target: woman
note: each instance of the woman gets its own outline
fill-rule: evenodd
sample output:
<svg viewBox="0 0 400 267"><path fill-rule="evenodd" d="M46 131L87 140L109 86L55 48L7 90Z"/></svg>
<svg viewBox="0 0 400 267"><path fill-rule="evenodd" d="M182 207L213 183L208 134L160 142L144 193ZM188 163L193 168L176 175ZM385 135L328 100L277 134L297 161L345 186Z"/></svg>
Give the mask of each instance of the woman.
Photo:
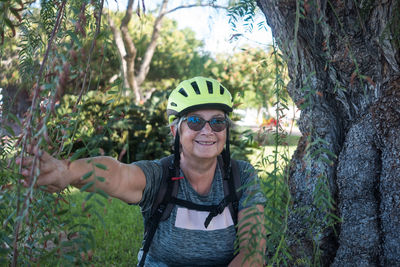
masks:
<svg viewBox="0 0 400 267"><path fill-rule="evenodd" d="M218 205L224 197L223 174L230 170L219 165L230 166L229 145L229 122L228 113L232 111L232 95L217 81L209 78L197 77L179 84L169 97L167 111L171 132L175 139L175 154L173 163L180 179L177 198L199 205ZM248 242L249 232L258 227L263 227L261 221L264 199L256 186L245 186L253 183L256 176L253 166L243 161L237 161L239 167L240 181L244 189L238 207L238 233L240 237L239 251L235 256L234 243L237 234L230 212L227 207L205 225L204 220L206 213L197 210L175 205L168 219L159 223L148 253L142 261L147 266L169 266L173 265L190 266L196 265L205 266L262 266L265 239L260 237L254 242ZM109 195L130 203L139 204L146 222L148 220L163 176L163 167L159 160L151 161L141 161L131 164L123 164L110 157L98 157L76 160L72 162L57 160L44 152L40 161L40 175L37 180L37 185L45 185L50 192L59 191L70 185L80 188L89 182L95 181L95 187L102 189ZM95 168L95 173L87 179L82 179L83 176L93 170L93 165L98 163L108 166L106 170ZM247 220L242 219L251 208L261 212ZM217 157L222 153L225 165L218 163ZM94 179L94 175L106 178L103 183ZM30 166L31 158L23 161L24 166ZM28 176L29 170L25 169L22 174ZM139 254L139 262L142 258L143 250Z"/></svg>

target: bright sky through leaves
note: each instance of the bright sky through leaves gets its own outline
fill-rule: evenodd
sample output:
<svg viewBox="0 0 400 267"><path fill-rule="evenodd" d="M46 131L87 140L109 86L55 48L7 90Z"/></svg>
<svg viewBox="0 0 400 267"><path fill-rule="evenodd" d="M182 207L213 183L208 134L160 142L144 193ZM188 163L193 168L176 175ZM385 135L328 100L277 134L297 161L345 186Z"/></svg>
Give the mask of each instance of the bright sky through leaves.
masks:
<svg viewBox="0 0 400 267"><path fill-rule="evenodd" d="M205 45L205 50L210 52L214 55L218 53L230 53L245 45L256 47L267 48L272 41L271 31L265 22L265 18L259 10L255 17L252 32L248 31L249 27L246 27L242 22L238 22L236 32L234 31L229 23L229 18L225 10L208 7L184 8L168 14L168 17L178 22L178 28L190 28L196 33L196 37L204 41ZM118 5L115 1L109 1L108 5L111 9L123 11L126 7L126 0L122 1L118 1ZM178 6L189 1L175 0L171 0L168 5L168 10ZM156 6L153 1L145 1L146 10L154 10ZM222 5L226 6L226 1L217 1L215 5ZM233 37L237 34L242 34L236 41ZM258 23L264 22L262 27L259 30Z"/></svg>

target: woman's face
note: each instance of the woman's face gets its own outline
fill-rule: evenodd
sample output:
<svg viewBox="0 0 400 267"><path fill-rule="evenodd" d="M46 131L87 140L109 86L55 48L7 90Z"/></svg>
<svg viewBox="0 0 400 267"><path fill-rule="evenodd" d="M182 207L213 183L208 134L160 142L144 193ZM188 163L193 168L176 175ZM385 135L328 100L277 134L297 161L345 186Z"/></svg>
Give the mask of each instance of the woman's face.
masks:
<svg viewBox="0 0 400 267"><path fill-rule="evenodd" d="M180 142L182 147L182 151L185 157L189 157L201 159L209 158L213 158L219 155L222 151L224 147L226 140L226 129L219 132L216 132L211 128L209 123L205 123L204 127L198 131L193 130L189 128L187 119L181 123ZM187 114L187 118L191 116L196 116L205 120L208 121L215 118L223 120L225 119L225 115L223 111L217 110L199 110L194 112Z"/></svg>

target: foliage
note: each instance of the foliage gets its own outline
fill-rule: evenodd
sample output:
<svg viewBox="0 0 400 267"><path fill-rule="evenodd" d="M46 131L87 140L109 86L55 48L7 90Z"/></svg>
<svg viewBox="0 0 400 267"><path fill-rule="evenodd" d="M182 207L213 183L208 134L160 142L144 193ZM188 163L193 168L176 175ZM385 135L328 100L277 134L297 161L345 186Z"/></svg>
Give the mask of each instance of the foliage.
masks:
<svg viewBox="0 0 400 267"><path fill-rule="evenodd" d="M2 180L6 177L10 177L8 181L2 185L0 192L0 214L2 226L0 230L1 243L0 246L0 265L7 264L13 262L13 255L18 251L17 265L21 265L32 264L52 266L68 262L83 265L85 265L85 261L81 259L80 254L85 253L94 245L90 226L82 224L78 225L65 215L68 211L60 204L65 198L61 195L53 195L45 193L39 190L23 189L18 182L19 176L16 172L16 167L12 166L7 168L2 169ZM16 229L18 229L20 238L14 247L14 238ZM14 227L20 223L22 217L26 221L18 228ZM30 201L26 201L27 193ZM19 216L21 208L24 211Z"/></svg>
<svg viewBox="0 0 400 267"><path fill-rule="evenodd" d="M18 54L21 63L19 77L27 84L26 88L32 88L31 95L32 107L27 111L25 121L20 122L10 109L2 111L2 127L13 118L14 122L21 124L22 134L17 137L11 127L6 136L0 128L2 147L0 160L1 170L0 209L2 221L0 249L2 262L8 262L11 266L30 265L84 265L88 262L81 258L81 253L86 253L93 245L93 239L90 226L81 224L75 224L68 218L64 216L68 211L62 208L60 203L65 200L63 194L55 195L48 194L34 188L38 173L33 171L28 179L28 187L24 188L19 181L21 177L21 167L15 164L15 157L24 155L25 150L28 145L35 146L35 152L40 148L44 148L56 156L58 147L54 147L54 140L49 139L49 133L47 126L54 111L57 99L66 88L69 81L81 73L83 92L85 88L89 66L75 65L70 50L82 47L82 42L78 40L78 36L84 36L82 32L76 34L74 22L83 22L84 18L80 11L73 8L74 2L70 6L64 1L42 1L43 10L42 17L35 17L35 8L33 12L24 11L20 25L21 33ZM92 19L88 19L87 24L99 29L100 23L98 14L101 13L101 6L87 9L96 16ZM99 36L99 31L93 31L86 36L92 40L91 45ZM80 3L82 7L87 6L85 2ZM38 151L33 158L38 159ZM91 54L94 50L92 45L90 49ZM8 49L7 44L1 47Z"/></svg>
<svg viewBox="0 0 400 267"><path fill-rule="evenodd" d="M0 1L0 45L3 44L8 33L11 38L16 36L16 28L22 20L21 14L29 3L25 3L20 0L14 0L10 1Z"/></svg>
<svg viewBox="0 0 400 267"><path fill-rule="evenodd" d="M153 159L162 157L168 154L170 149L169 130L165 112L166 104L165 102L167 91L157 91L152 96L144 105L136 106L133 102L132 98L119 96L117 91L110 90L106 93L92 91L82 97L82 104L78 105L76 110L73 110L78 96L66 95L61 102L60 106L56 108L57 116L53 121L49 122L49 127L55 140L61 129L65 137L64 142L64 147L65 151L73 151L81 157L94 156L104 154L117 158L124 162L131 163L129 162L145 159Z"/></svg>
<svg viewBox="0 0 400 267"><path fill-rule="evenodd" d="M68 204L63 205L70 210L67 215L74 223L79 224L91 225L93 228L93 238L96 245L94 249L87 253L85 257L90 257L91 264L95 266L105 265L128 266L135 266L137 263L137 253L141 246L143 235L143 221L139 206L130 206L123 202L117 199L110 199L102 204L93 201L89 202L90 208L87 213L82 213L82 209L87 206L87 197L91 194L85 192L81 193L77 190L72 190L70 194L66 197ZM99 198L99 196L93 196L93 198ZM96 216L97 213L101 216Z"/></svg>
<svg viewBox="0 0 400 267"><path fill-rule="evenodd" d="M150 69L145 82L142 86L147 91L153 88L161 89L163 87L158 84L164 80L182 80L190 77L197 76L203 72L205 62L211 57L206 53L201 52L204 45L202 41L196 39L195 34L191 29L186 28L178 31L177 22L164 16L160 34L160 39L150 65ZM133 16L129 25L129 31L137 50L137 54L135 58L135 68L138 68L144 57L148 44L150 43L153 27L156 17L153 13L149 12L141 16ZM118 26L122 17L122 13L116 13L111 16Z"/></svg>
<svg viewBox="0 0 400 267"><path fill-rule="evenodd" d="M58 140L62 129L64 137L64 151L74 151L81 157L95 156L102 154L109 155L127 163L139 160L150 160L160 158L170 154L172 142L166 114L167 97L170 91L157 91L152 94L151 98L142 105L134 105L132 97L124 97L117 95L117 91L111 90L105 93L91 91L82 98L82 103L77 106L78 110L74 110L74 104L78 96L66 95L56 110L57 116L54 120L50 121L48 126L52 140ZM231 134L231 149L234 157L238 159L245 159L250 152L251 142L243 142L242 135L239 131L232 129Z"/></svg>
<svg viewBox="0 0 400 267"><path fill-rule="evenodd" d="M234 30L238 29L237 28L237 24L241 18L243 24L248 31L251 31L253 27L254 23L254 19L257 8L256 3L254 0L239 0L234 3L229 10L229 22Z"/></svg>
<svg viewBox="0 0 400 267"><path fill-rule="evenodd" d="M231 90L234 95L239 96L238 101L239 108L255 108L260 109L263 107L268 108L274 104L274 67L273 56L271 52L266 52L259 48L244 48L242 51L229 56L225 55L219 55L217 58L215 63L210 60L207 62L206 66L211 74L212 75L219 78L222 83ZM282 79L287 80L287 76L285 70L283 70L282 75L283 75ZM284 87L282 93L285 98L287 98L287 93Z"/></svg>

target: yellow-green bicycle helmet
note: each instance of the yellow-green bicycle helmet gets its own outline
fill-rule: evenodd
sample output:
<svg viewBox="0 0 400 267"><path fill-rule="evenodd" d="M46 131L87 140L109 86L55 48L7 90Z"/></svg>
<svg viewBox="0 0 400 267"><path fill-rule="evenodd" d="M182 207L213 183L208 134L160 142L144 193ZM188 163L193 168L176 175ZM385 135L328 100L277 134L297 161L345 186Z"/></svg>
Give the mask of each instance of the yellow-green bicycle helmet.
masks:
<svg viewBox="0 0 400 267"><path fill-rule="evenodd" d="M168 119L170 124L176 118L193 111L206 108L223 110L225 112L232 112L232 107L233 105L231 93L217 81L211 78L197 77L183 81L172 91L168 99L167 112Z"/></svg>

